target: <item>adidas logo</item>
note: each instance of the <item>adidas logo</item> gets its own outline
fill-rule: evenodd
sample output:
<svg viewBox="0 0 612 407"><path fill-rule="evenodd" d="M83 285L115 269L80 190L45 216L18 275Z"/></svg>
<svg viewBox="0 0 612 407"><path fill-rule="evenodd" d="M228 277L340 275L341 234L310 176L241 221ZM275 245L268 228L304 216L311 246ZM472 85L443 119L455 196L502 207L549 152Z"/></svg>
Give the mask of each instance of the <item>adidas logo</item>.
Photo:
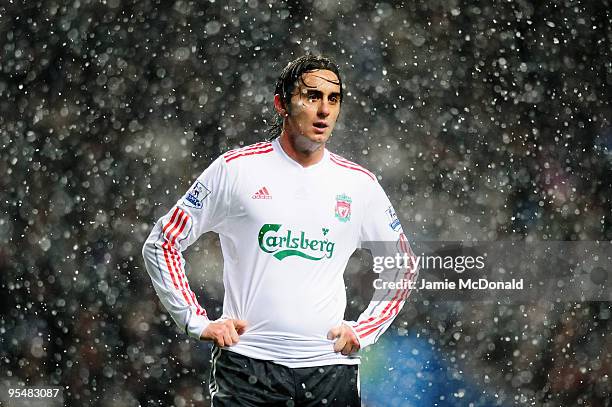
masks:
<svg viewBox="0 0 612 407"><path fill-rule="evenodd" d="M272 199L272 197L266 187L263 187L253 195L252 194L252 199Z"/></svg>

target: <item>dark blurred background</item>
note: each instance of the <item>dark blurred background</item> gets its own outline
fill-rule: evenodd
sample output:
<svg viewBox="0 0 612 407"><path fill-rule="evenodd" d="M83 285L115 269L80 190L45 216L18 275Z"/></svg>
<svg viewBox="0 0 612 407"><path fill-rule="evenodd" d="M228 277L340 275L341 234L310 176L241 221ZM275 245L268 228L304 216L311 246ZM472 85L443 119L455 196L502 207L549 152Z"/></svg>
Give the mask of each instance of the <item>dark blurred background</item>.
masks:
<svg viewBox="0 0 612 407"><path fill-rule="evenodd" d="M30 1L8 0L0 2L0 311L0 381L3 386L62 385L67 406L207 406L209 346L180 334L155 296L139 252L150 229L215 157L228 149L263 140L272 115L274 81L287 62L306 52L327 54L339 63L346 89L341 116L328 148L379 174L411 240L611 240L612 126L612 18L610 1L474 1L444 0L389 2L337 1L130 1L112 0ZM381 345L364 354L364 404L407 406L611 406L612 343L609 302L565 302L542 298L528 304L462 303L425 299L414 294ZM220 315L222 260L216 236L207 234L187 252L190 284L213 318ZM357 313L368 300L354 294L348 312Z"/></svg>

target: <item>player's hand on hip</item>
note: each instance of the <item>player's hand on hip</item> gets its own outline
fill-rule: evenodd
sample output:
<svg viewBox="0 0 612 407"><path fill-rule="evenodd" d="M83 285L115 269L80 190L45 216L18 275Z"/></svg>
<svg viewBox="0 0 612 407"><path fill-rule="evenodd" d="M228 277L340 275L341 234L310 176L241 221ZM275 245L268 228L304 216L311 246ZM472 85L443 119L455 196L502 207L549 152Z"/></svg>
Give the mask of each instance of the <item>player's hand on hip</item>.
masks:
<svg viewBox="0 0 612 407"><path fill-rule="evenodd" d="M358 339L350 327L343 323L340 325L331 329L328 333L328 339L332 340L336 339L334 346L334 352L340 352L344 355L349 355L356 352L360 349L360 344Z"/></svg>
<svg viewBox="0 0 612 407"><path fill-rule="evenodd" d="M200 337L201 340L209 340L214 342L217 346L222 347L231 346L239 342L239 336L245 332L247 326L247 322L243 320L233 319L224 319L218 321L212 322L205 328Z"/></svg>

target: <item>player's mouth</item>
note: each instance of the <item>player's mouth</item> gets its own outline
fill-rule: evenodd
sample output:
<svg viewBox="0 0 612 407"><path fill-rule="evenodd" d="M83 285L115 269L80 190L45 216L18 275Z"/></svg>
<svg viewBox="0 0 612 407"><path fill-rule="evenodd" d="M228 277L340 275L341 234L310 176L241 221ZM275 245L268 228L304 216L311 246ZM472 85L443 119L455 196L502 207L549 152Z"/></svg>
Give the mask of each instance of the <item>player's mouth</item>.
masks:
<svg viewBox="0 0 612 407"><path fill-rule="evenodd" d="M315 130L315 132L319 134L323 134L326 130L328 127L327 123L323 121L318 121L313 124L313 126Z"/></svg>

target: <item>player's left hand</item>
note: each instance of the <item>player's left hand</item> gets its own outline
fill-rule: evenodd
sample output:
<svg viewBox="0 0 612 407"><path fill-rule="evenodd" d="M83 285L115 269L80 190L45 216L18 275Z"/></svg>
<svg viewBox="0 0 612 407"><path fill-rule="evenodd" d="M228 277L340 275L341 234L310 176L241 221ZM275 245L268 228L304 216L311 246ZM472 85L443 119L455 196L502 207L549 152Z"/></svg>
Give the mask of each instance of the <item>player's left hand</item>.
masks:
<svg viewBox="0 0 612 407"><path fill-rule="evenodd" d="M360 345L358 339L355 335L350 327L343 323L340 325L331 329L328 333L328 339L333 340L337 338L336 342L334 344L334 352L340 352L346 356L356 352L360 349Z"/></svg>

